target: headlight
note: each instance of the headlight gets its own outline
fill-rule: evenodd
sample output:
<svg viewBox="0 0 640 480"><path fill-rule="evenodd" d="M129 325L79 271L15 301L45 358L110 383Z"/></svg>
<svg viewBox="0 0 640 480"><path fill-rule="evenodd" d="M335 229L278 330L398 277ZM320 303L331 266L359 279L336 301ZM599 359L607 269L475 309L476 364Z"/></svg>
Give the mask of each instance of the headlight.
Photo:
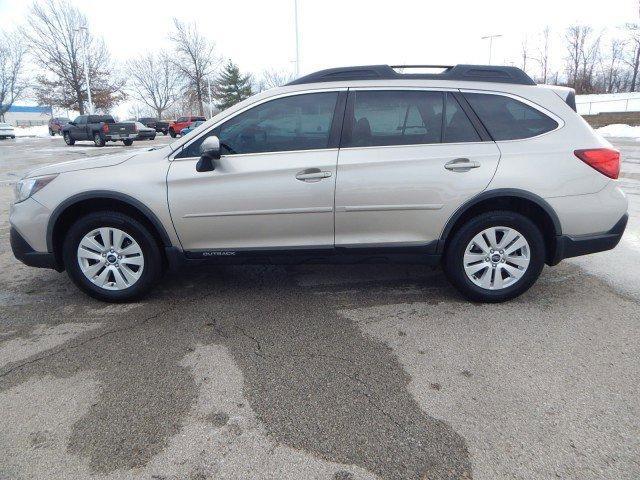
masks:
<svg viewBox="0 0 640 480"><path fill-rule="evenodd" d="M16 203L21 202L27 199L32 195L43 188L58 176L57 174L23 179L15 183L14 190Z"/></svg>

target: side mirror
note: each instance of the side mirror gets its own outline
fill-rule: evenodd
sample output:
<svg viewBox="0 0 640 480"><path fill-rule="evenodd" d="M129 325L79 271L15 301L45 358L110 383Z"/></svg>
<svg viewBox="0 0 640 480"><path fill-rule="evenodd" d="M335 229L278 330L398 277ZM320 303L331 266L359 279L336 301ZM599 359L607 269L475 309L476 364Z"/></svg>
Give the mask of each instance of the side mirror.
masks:
<svg viewBox="0 0 640 480"><path fill-rule="evenodd" d="M75 126L76 124L76 122L75 121L71 121L67 123L69 123L69 125L71 125Z"/></svg>
<svg viewBox="0 0 640 480"><path fill-rule="evenodd" d="M221 155L220 150L220 142L217 136L213 135L206 138L202 143L200 147L200 152L201 156L196 166L196 171L200 172L213 171L215 168L213 160L220 159Z"/></svg>

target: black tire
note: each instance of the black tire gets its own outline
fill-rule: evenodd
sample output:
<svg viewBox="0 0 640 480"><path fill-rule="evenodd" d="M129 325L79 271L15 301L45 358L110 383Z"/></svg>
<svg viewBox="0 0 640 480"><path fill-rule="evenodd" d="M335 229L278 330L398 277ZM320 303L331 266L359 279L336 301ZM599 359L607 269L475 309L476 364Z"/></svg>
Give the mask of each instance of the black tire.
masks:
<svg viewBox="0 0 640 480"><path fill-rule="evenodd" d="M154 135L151 137L150 138L151 141L155 140L156 136Z"/></svg>
<svg viewBox="0 0 640 480"><path fill-rule="evenodd" d="M162 132L165 137L168 133L166 130L163 130Z"/></svg>
<svg viewBox="0 0 640 480"><path fill-rule="evenodd" d="M95 146L100 147L104 147L105 143L105 141L102 137L99 132L95 132L93 138Z"/></svg>
<svg viewBox="0 0 640 480"><path fill-rule="evenodd" d="M469 220L456 231L446 246L443 261L444 271L450 281L459 292L472 301L492 303L505 301L515 298L529 289L535 282L539 276L544 265L546 250L543 236L538 227L526 217L518 213L509 211L494 211L481 214ZM509 227L515 229L525 238L529 245L530 255L529 264L524 274L515 283L502 289L494 290L483 288L471 281L465 271L463 262L466 248L474 237L479 233L488 228L499 226Z"/></svg>
<svg viewBox="0 0 640 480"><path fill-rule="evenodd" d="M55 132L50 128L49 127L49 132L50 136L55 136Z"/></svg>
<svg viewBox="0 0 640 480"><path fill-rule="evenodd" d="M72 146L75 144L75 140L70 136L69 132L64 132L63 135L64 140L67 145Z"/></svg>
<svg viewBox="0 0 640 480"><path fill-rule="evenodd" d="M82 291L99 300L110 302L124 302L136 299L147 293L160 277L162 272L162 259L158 244L147 228L137 220L121 213L104 211L88 214L80 218L71 226L66 235L63 244L63 260L65 268L70 278ZM82 271L78 262L77 252L79 244L83 237L93 230L101 227L112 227L120 229L129 235L140 245L144 258L144 266L141 276L133 285L121 290L108 290L98 286L89 280Z"/></svg>
<svg viewBox="0 0 640 480"><path fill-rule="evenodd" d="M171 130L170 128L169 133L172 138L176 138L177 134L176 133L172 128Z"/></svg>
<svg viewBox="0 0 640 480"><path fill-rule="evenodd" d="M126 139L128 140L123 140L123 144L126 146L131 146L133 144L133 140L132 140Z"/></svg>

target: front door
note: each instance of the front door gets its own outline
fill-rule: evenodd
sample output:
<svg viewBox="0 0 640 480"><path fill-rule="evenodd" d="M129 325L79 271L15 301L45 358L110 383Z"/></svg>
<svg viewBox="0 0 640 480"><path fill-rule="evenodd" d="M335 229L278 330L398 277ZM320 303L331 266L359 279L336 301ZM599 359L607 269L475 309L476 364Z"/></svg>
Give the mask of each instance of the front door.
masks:
<svg viewBox="0 0 640 480"><path fill-rule="evenodd" d="M220 253L230 250L261 250L297 248L332 248L334 239L334 200L339 131L342 115L333 115L338 107L344 109L344 97L335 91L291 95L267 101L243 111L188 144L171 163L167 179L169 207L173 221L184 250L188 252ZM215 161L215 171L200 173L196 171L200 143L209 135L218 135L221 144L222 158Z"/></svg>
<svg viewBox="0 0 640 480"><path fill-rule="evenodd" d="M483 190L489 183L498 165L500 153L494 142L484 137L485 133L475 127L452 92L417 90L391 90L359 89L350 91L345 118L344 135L339 156L335 206L336 247L382 246L386 247L427 246L438 240L447 220L462 203Z"/></svg>
<svg viewBox="0 0 640 480"><path fill-rule="evenodd" d="M87 132L87 115L81 115L76 118L74 122L76 124L71 126L70 131L71 137L75 140L84 140L88 139Z"/></svg>

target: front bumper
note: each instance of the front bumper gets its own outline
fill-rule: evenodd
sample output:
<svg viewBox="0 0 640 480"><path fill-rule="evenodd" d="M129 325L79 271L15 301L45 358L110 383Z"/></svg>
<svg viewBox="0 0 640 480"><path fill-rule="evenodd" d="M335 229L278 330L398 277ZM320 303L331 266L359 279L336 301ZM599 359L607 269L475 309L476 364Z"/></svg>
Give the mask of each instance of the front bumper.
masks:
<svg viewBox="0 0 640 480"><path fill-rule="evenodd" d="M564 259L594 253L610 250L616 247L625 231L628 220L628 215L626 212L615 225L608 231L604 233L593 235L584 235L576 236L562 235L557 237L555 255L550 264L555 265Z"/></svg>
<svg viewBox="0 0 640 480"><path fill-rule="evenodd" d="M43 252L35 252L33 249L13 226L10 229L10 242L13 253L16 258L28 266L61 270L57 264L53 253Z"/></svg>

